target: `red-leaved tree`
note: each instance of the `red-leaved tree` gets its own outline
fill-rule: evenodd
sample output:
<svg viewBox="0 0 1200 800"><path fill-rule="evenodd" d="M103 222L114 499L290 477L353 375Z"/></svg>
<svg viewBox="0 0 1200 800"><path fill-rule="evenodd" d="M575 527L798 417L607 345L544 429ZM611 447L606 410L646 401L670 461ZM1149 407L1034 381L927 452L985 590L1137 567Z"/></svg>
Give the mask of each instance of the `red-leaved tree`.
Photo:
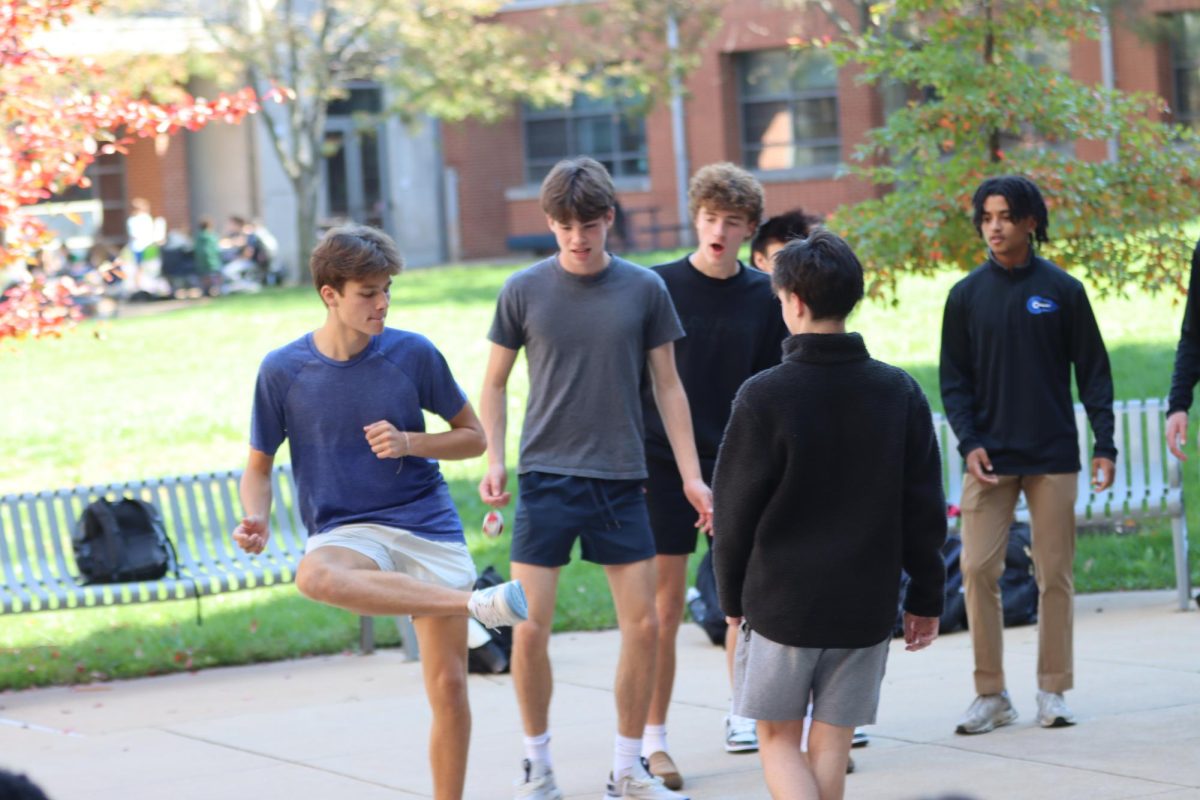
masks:
<svg viewBox="0 0 1200 800"><path fill-rule="evenodd" d="M198 129L213 121L236 123L258 110L258 98L251 88L204 101L190 96L166 105L143 99L135 86L126 92L96 91L85 88L99 83L101 68L88 60L51 54L33 44L35 34L69 23L75 14L96 12L102 0L0 0L0 272L32 258L49 237L36 217L18 213L18 209L47 200L68 187L89 185L85 171L98 155L124 152L133 139ZM57 335L80 316L71 299L76 290L68 278L51 280L24 278L0 297L0 338Z"/></svg>

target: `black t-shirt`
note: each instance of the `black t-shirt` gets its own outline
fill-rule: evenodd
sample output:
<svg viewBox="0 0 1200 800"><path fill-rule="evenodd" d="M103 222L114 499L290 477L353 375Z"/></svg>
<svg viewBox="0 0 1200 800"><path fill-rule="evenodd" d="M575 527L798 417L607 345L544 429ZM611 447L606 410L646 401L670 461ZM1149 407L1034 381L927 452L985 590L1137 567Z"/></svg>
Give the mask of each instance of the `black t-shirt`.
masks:
<svg viewBox="0 0 1200 800"><path fill-rule="evenodd" d="M1083 284L1053 264L1036 256L1027 265L1010 271L990 260L953 286L944 311L940 365L940 382L943 405L964 456L977 447L985 447L997 475L1068 473L1081 469L1070 383L1072 369L1095 437L1094 455L1115 458L1112 377L1107 353Z"/></svg>
<svg viewBox="0 0 1200 800"><path fill-rule="evenodd" d="M729 279L714 279L699 271L686 258L653 267L666 284L687 336L675 342L676 365L688 398L699 457L707 471L714 462L736 392L747 378L780 362L782 342L788 335L768 274L741 264L738 273ZM673 461L672 451L646 374L642 382L647 459Z"/></svg>

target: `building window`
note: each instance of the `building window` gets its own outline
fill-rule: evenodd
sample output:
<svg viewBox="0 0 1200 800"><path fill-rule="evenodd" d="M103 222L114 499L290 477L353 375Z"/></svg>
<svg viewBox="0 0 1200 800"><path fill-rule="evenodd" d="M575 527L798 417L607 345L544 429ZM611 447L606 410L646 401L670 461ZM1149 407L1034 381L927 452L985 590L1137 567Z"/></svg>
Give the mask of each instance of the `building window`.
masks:
<svg viewBox="0 0 1200 800"><path fill-rule="evenodd" d="M1028 66L1041 69L1047 69L1060 74L1069 80L1071 67L1070 44L1066 38L1053 38L1042 30L1030 31L1027 43L1014 46L1014 56ZM1001 133L1000 141L1002 150L1021 148L1056 152L1063 157L1070 158L1074 156L1074 141L1053 139L1041 133L1031 123L1023 123L1018 130Z"/></svg>
<svg viewBox="0 0 1200 800"><path fill-rule="evenodd" d="M1168 28L1171 32L1169 38L1174 117L1177 122L1195 128L1200 128L1200 12L1186 12L1167 16Z"/></svg>
<svg viewBox="0 0 1200 800"><path fill-rule="evenodd" d="M841 161L841 144L838 121L837 69L831 57L823 51L780 49L742 53L736 56L740 94L743 163L748 168L760 171L785 170L805 170L836 165Z"/></svg>
<svg viewBox="0 0 1200 800"><path fill-rule="evenodd" d="M614 178L647 176L648 170L645 124L644 117L630 101L606 97L595 97L579 94L569 107L536 108L526 105L522 111L525 157L525 180L532 184L540 183L554 165L562 159L583 155L590 156L603 164Z"/></svg>

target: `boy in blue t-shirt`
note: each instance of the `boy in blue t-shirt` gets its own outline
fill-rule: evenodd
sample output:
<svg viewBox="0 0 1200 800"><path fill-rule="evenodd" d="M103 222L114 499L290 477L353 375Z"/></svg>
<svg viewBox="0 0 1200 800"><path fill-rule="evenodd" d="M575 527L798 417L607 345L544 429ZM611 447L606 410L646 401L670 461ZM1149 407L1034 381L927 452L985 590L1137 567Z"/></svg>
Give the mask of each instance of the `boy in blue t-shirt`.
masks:
<svg viewBox="0 0 1200 800"><path fill-rule="evenodd" d="M309 535L306 554L297 569L296 585L305 596L364 616L413 615L433 718L429 749L436 798L462 798L470 720L467 692L467 616L473 616L489 628L515 624L526 618L525 594L517 581L472 593L476 575L457 513L435 459L470 459L486 449L482 425L434 344L419 334L385 328L392 277L403 268L398 250L388 235L363 225L332 229L312 252L311 273L328 315L322 327L268 354L260 367L254 399L249 460L239 488L245 517L232 534L237 544L249 553L261 553L267 544L272 497L271 474L275 453L286 438L289 442L301 516ZM423 408L447 420L450 431L426 433Z"/></svg>

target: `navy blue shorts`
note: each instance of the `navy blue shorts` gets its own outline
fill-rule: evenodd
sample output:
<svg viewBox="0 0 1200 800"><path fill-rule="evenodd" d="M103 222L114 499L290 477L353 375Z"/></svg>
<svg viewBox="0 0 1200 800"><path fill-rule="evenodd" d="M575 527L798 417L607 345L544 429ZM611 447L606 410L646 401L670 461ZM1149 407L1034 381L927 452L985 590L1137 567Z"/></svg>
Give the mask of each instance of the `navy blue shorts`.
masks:
<svg viewBox="0 0 1200 800"><path fill-rule="evenodd" d="M656 553L662 555L689 555L697 550L698 532L696 524L699 515L689 502L682 488L682 482L675 462L648 457L647 462L646 501L656 546ZM712 464L702 464L702 476L707 484L711 486Z"/></svg>
<svg viewBox="0 0 1200 800"><path fill-rule="evenodd" d="M655 555L655 546L647 512L642 480L610 480L536 472L519 474L519 491L510 558L514 562L547 567L560 567L568 563L575 540L580 539L583 559L597 564L618 565L645 560Z"/></svg>

